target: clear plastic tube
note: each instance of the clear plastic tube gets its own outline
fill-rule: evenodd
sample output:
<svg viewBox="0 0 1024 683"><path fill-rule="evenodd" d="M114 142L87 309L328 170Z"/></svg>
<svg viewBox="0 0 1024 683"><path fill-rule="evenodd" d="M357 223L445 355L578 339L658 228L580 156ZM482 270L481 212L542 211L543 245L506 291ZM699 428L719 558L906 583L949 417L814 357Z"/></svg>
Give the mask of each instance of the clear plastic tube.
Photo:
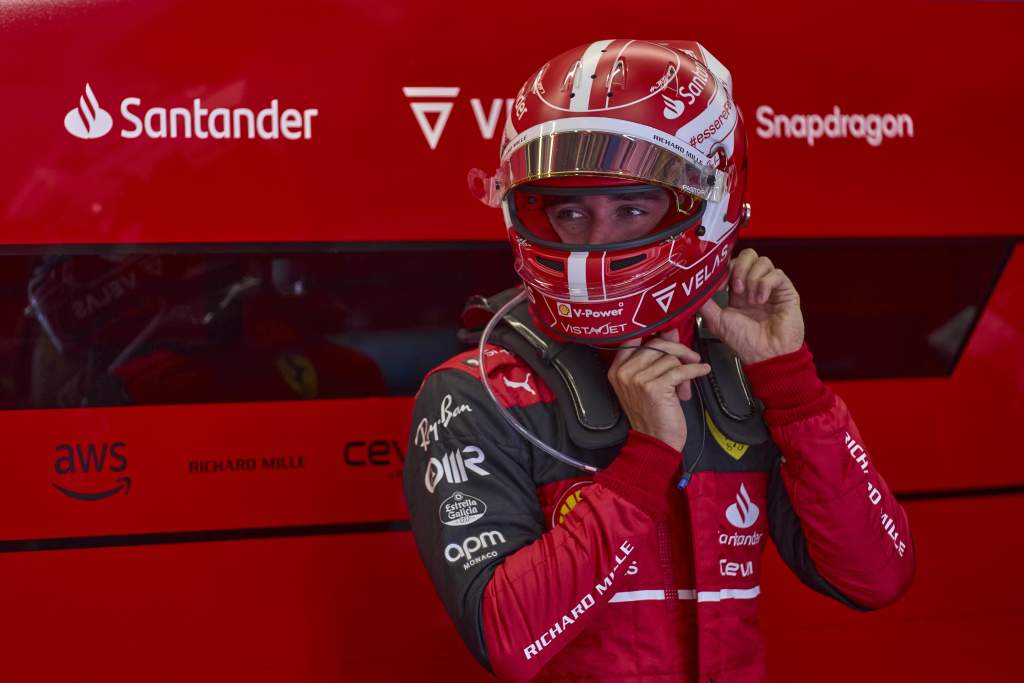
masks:
<svg viewBox="0 0 1024 683"><path fill-rule="evenodd" d="M504 407L494 393L487 378L485 346L496 324L519 303L526 299L526 294L524 289L500 308L490 319L482 332L478 347L478 362L481 373L481 382L501 415L511 427L531 443L546 453L566 464L589 473L599 472L601 468L587 464L564 453L544 442L518 422L508 409ZM692 466L685 471L678 485L678 489L684 489L688 484L703 455L707 428L705 422L703 398L698 383L694 380L692 389L700 405L699 419L702 427L700 448Z"/></svg>
<svg viewBox="0 0 1024 683"><path fill-rule="evenodd" d="M511 427L531 443L549 455L573 467L589 473L596 473L601 469L585 463L570 456L547 444L533 434L517 421L510 411L503 406L494 393L487 378L485 346L495 326L509 311L526 298L525 290L520 292L496 312L489 321L482 332L478 348L478 361L481 373L481 381L485 389L502 416Z"/></svg>

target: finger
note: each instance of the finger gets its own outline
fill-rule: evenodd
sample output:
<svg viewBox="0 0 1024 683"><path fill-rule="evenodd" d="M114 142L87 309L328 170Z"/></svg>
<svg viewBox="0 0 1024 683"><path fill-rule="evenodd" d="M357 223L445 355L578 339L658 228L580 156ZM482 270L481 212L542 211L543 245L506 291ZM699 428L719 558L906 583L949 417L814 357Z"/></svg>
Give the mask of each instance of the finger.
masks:
<svg viewBox="0 0 1024 683"><path fill-rule="evenodd" d="M792 292L795 293L795 288L785 273L779 269L775 269L759 280L757 284L758 297L757 301L761 304L777 298L776 294Z"/></svg>
<svg viewBox="0 0 1024 683"><path fill-rule="evenodd" d="M728 274L727 276L723 277L720 284L716 290L716 293L721 291L727 288L729 284L729 278Z"/></svg>
<svg viewBox="0 0 1024 683"><path fill-rule="evenodd" d="M634 383L639 384L644 384L657 378L674 368L682 365L681 361L676 357L668 355L663 355L653 363L637 371L633 376Z"/></svg>
<svg viewBox="0 0 1024 683"><path fill-rule="evenodd" d="M621 345L615 355L609 368L609 372L621 366L641 345L641 339L637 337L626 341Z"/></svg>
<svg viewBox="0 0 1024 683"><path fill-rule="evenodd" d="M687 362L695 362L700 360L699 353L682 344L657 337L650 340L634 351L628 362L634 372L657 361L659 357L666 354ZM653 353L642 353L649 350Z"/></svg>
<svg viewBox="0 0 1024 683"><path fill-rule="evenodd" d="M731 263L731 279L732 289L738 293L743 293L746 280L746 276L748 271L758 257L757 253L752 249L748 248L743 250Z"/></svg>
<svg viewBox="0 0 1024 683"><path fill-rule="evenodd" d="M777 275L780 271L774 270L765 274L752 283L752 289L755 293L755 301L760 304L766 303L777 285L781 284L781 277Z"/></svg>
<svg viewBox="0 0 1024 683"><path fill-rule="evenodd" d="M676 387L677 398L682 401L689 401L692 397L692 389L691 391L692 383L689 381L684 381Z"/></svg>
<svg viewBox="0 0 1024 683"><path fill-rule="evenodd" d="M676 359L677 357L664 349L654 345L647 343L636 349L633 353L618 369L619 374L624 378L630 377L666 357Z"/></svg>
<svg viewBox="0 0 1024 683"><path fill-rule="evenodd" d="M759 281L774 269L774 264L766 256L760 256L747 272L745 284L745 290L750 301L754 302L759 301L759 296L761 292L758 288Z"/></svg>
<svg viewBox="0 0 1024 683"><path fill-rule="evenodd" d="M666 385L675 387L687 380L693 380L699 377L706 375L710 372L710 365L703 363L696 363L679 366L666 372L652 381L659 385Z"/></svg>
<svg viewBox="0 0 1024 683"><path fill-rule="evenodd" d="M745 283L748 287L758 279L770 272L774 269L774 265L770 259L765 256L761 256L755 261L747 271Z"/></svg>
<svg viewBox="0 0 1024 683"><path fill-rule="evenodd" d="M718 337L722 337L721 328L722 308L712 299L709 298L699 309L703 322L711 333Z"/></svg>

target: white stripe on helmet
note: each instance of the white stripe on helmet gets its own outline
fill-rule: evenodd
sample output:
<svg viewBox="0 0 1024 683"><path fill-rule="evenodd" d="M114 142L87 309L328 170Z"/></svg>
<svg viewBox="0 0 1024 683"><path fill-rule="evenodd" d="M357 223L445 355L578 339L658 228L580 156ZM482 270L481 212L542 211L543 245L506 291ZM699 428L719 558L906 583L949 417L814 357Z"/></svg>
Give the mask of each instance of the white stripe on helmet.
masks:
<svg viewBox="0 0 1024 683"><path fill-rule="evenodd" d="M597 65L603 52L614 40L603 40L591 44L584 52L574 78L572 88L574 95L570 102L570 111L586 111L590 109L589 102L593 84L596 79L590 78L596 71Z"/></svg>

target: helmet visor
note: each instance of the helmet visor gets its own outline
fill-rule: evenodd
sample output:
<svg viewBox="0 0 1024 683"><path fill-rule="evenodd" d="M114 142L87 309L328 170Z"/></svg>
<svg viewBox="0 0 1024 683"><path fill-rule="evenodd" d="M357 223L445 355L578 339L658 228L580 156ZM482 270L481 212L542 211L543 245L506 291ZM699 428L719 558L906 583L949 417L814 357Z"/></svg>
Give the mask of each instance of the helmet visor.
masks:
<svg viewBox="0 0 1024 683"><path fill-rule="evenodd" d="M676 190L709 201L719 201L725 192L728 177L725 172L712 166L712 161L681 142L669 140L662 132L637 124L609 119L590 118L586 120L587 130L572 129L580 122L571 119L556 121L544 125L541 130L531 129L508 141L502 151L500 168L491 177L479 169L471 170L468 177L471 192L486 204L496 207L509 188L549 178L561 178L585 175L645 182ZM653 139L663 139L663 144L654 143Z"/></svg>
<svg viewBox="0 0 1024 683"><path fill-rule="evenodd" d="M504 204L509 226L527 240L561 250L578 251L620 249L643 246L672 236L697 223L703 211L702 203L690 197L685 198L686 207L680 207L679 195L657 186L635 183L580 187L533 185L520 186L507 193Z"/></svg>

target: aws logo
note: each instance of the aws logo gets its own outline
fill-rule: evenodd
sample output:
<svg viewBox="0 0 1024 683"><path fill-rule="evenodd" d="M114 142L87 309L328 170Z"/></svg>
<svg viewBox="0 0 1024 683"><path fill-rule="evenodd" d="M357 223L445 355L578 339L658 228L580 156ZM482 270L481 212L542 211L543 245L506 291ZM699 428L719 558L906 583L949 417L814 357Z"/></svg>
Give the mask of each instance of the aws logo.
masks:
<svg viewBox="0 0 1024 683"><path fill-rule="evenodd" d="M578 504L582 498L583 494L585 488L593 483L590 479L575 483L564 491L556 503L552 511L551 524L552 528L562 524L566 518Z"/></svg>
<svg viewBox="0 0 1024 683"><path fill-rule="evenodd" d="M114 481L119 482L116 486L110 486L110 476L103 476L108 473L119 474L127 469L127 459L124 452L127 447L124 441L118 441L111 444L61 444L56 447L57 456L54 467L56 474L62 483L52 482L53 487L64 495L77 500L88 501L96 501L108 498L123 491L127 495L130 490L131 480L128 476L117 477ZM101 481L108 485L104 489L95 485ZM97 488L101 490L88 490Z"/></svg>

